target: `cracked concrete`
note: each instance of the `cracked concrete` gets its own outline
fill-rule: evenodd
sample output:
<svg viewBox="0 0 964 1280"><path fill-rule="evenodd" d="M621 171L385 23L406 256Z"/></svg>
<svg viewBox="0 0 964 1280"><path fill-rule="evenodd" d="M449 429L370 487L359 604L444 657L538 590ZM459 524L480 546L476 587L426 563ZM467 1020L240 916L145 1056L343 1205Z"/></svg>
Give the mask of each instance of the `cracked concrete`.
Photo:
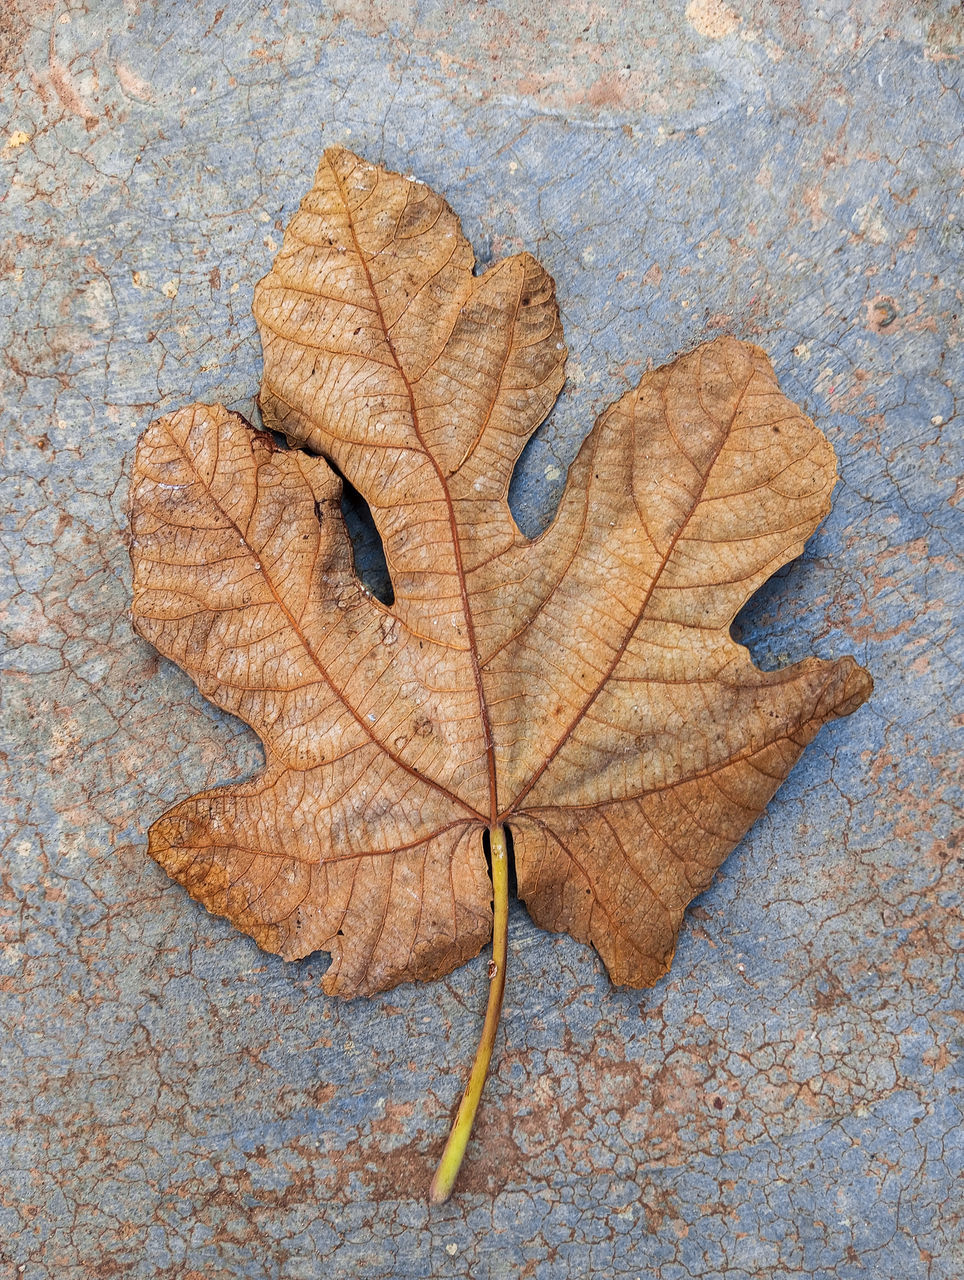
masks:
<svg viewBox="0 0 964 1280"><path fill-rule="evenodd" d="M961 1172L960 796L950 734L960 722L960 350L960 23L943 0L654 6L398 3L157 4L15 0L0 19L1 380L4 805L0 862L0 1276L229 1278L601 1277L952 1280L964 1271L956 1180ZM320 995L324 956L288 966L201 911L144 856L145 827L174 799L257 768L258 743L131 634L124 503L131 450L150 417L201 397L250 413L260 371L250 294L329 141L420 176L449 197L484 262L526 247L556 276L570 351L567 391L516 476L512 501L526 530L544 523L592 416L653 364L724 330L765 346L784 384L833 439L841 471L833 512L798 562L776 575L739 618L740 633L763 666L852 651L873 673L878 691L855 716L824 731L688 920L671 974L650 992L613 991L591 952L511 914L511 975L499 1056L460 1193L435 1211L422 1198L481 1023L485 957L441 982L346 1005Z"/></svg>

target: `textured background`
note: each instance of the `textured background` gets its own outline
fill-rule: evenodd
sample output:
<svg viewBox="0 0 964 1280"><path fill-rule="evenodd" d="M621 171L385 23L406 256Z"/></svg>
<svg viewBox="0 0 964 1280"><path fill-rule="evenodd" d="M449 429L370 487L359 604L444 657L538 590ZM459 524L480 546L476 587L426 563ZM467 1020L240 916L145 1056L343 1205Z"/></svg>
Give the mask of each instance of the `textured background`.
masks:
<svg viewBox="0 0 964 1280"><path fill-rule="evenodd" d="M10 798L2 810L0 1001L0 1276L235 1278L607 1277L672 1280L810 1277L952 1280L964 1270L953 1182L962 1162L961 890L951 741L959 676L959 453L961 182L961 11L940 1L674 2L272 3L7 2L0 17L0 117L3 715ZM327 143L340 142L433 184L452 201L483 261L530 248L556 276L570 350L567 391L526 459L513 496L527 530L545 520L592 417L646 367L723 330L764 345L784 384L831 436L842 471L833 511L802 559L769 583L739 621L761 664L853 652L878 681L872 702L822 734L688 920L671 975L649 992L613 991L591 952L512 913L510 983L497 1065L458 1196L435 1211L422 1198L480 1028L486 958L440 982L344 1005L319 994L324 956L287 966L199 909L144 856L145 827L178 797L256 769L261 751L248 729L208 706L185 677L131 634L124 506L132 446L152 415L203 397L250 412L261 366L250 297Z"/></svg>

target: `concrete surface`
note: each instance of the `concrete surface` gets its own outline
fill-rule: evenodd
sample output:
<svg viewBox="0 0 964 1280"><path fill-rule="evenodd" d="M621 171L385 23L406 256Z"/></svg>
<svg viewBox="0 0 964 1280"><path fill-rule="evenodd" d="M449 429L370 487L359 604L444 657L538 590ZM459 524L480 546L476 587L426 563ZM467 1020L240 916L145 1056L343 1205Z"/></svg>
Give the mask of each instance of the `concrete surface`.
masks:
<svg viewBox="0 0 964 1280"><path fill-rule="evenodd" d="M959 473L961 130L960 9L943 1L829 0L519 3L271 3L12 0L0 15L0 132L3 706L10 797L2 812L0 995L0 1277L361 1278L733 1280L810 1277L952 1280L961 1274L961 916L951 729L960 708ZM878 692L855 716L825 731L689 918L672 973L651 992L613 991L590 951L511 916L511 978L497 1067L458 1196L436 1211L422 1197L480 1028L485 957L439 983L344 1005L319 995L324 956L288 966L201 911L144 856L145 827L176 798L258 767L257 742L130 633L125 483L135 439L153 415L202 397L250 411L261 367L249 302L326 143L338 141L432 183L452 201L484 262L525 246L556 275L570 350L569 385L513 489L520 520L530 530L547 518L579 441L596 414L646 367L723 330L758 341L836 446L842 474L833 512L801 560L770 582L739 622L760 663L852 652L874 673Z"/></svg>

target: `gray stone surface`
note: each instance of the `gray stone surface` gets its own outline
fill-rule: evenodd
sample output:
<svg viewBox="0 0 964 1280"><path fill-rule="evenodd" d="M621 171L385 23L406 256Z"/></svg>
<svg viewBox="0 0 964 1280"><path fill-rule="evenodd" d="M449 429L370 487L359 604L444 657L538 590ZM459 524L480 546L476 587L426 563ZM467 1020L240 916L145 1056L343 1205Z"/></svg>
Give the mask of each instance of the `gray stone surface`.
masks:
<svg viewBox="0 0 964 1280"><path fill-rule="evenodd" d="M953 824L961 815L950 731L960 720L960 457L961 21L957 6L935 2L537 3L127 3L14 0L0 14L0 133L3 701L7 801L0 816L0 1277L417 1278L811 1278L952 1280L964 1272L961 1241L961 877ZM825 730L688 919L672 973L650 992L612 990L593 953L512 913L510 983L496 1068L458 1195L434 1211L423 1198L477 1036L484 997L484 957L439 983L345 1004L320 995L323 955L287 966L197 907L145 857L145 827L175 799L258 767L258 743L130 632L125 500L131 449L151 416L203 397L251 412L261 354L249 304L327 142L422 177L450 198L483 262L526 247L556 276L571 355L566 393L524 460L512 497L527 530L546 520L592 417L647 367L724 330L757 341L836 446L841 475L833 512L799 561L772 580L738 621L761 664L853 652L874 674L878 692L856 715Z"/></svg>

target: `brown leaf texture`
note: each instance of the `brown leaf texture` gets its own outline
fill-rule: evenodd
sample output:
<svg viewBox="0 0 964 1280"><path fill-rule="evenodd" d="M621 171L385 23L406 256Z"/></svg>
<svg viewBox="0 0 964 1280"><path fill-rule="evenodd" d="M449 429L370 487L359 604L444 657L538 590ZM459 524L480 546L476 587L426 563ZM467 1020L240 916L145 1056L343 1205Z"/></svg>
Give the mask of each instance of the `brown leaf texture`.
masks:
<svg viewBox="0 0 964 1280"><path fill-rule="evenodd" d="M182 801L151 827L150 852L199 901L287 959L330 951L325 990L348 996L442 975L476 954L492 935L492 903L482 833L504 824L514 841L518 891L536 923L594 945L616 983L649 986L668 969L687 902L704 889L824 722L851 712L870 694L871 678L848 657L762 672L728 632L735 614L759 585L796 554L828 511L836 474L831 444L781 391L760 348L724 337L651 372L600 417L573 464L557 518L538 539L522 537L506 504L509 481L521 448L550 410L564 380L565 352L552 279L528 253L512 257L479 274L456 216L434 191L336 148L327 152L254 304L265 352L261 408L266 427L287 437L290 450L220 406L196 404L153 422L137 448L132 499L135 627L190 674L208 699L251 724L266 746L262 775ZM368 594L355 576L336 471L367 499L383 543L395 595L390 609Z"/></svg>

